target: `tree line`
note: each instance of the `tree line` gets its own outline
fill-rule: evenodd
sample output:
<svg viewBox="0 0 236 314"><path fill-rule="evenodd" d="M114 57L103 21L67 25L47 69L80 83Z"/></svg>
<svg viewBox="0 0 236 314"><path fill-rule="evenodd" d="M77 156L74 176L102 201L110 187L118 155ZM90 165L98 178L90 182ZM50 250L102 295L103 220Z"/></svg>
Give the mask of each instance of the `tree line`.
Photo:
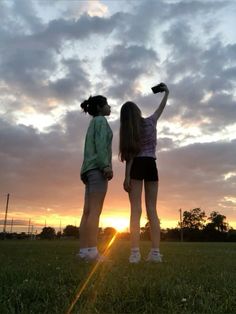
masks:
<svg viewBox="0 0 236 314"><path fill-rule="evenodd" d="M161 229L161 241L180 241L181 237L185 241L221 241L236 242L236 230L230 227L226 220L226 216L216 211L212 211L208 218L205 213L206 212L199 208L195 208L188 211L184 211L182 222L179 222L176 228ZM49 239L72 238L79 239L79 227L68 225L63 230L58 232L52 227L44 227L41 232L37 236L33 236L34 238L43 239ZM33 238L32 235L24 233L19 234L15 233L0 233L0 239L7 238L16 238L20 239ZM110 238L117 232L115 228L109 227L103 229L99 227L99 238ZM141 240L150 240L150 225L148 221L145 226L141 228L140 233ZM129 239L130 235L129 232L120 232L117 238L124 239Z"/></svg>
<svg viewBox="0 0 236 314"><path fill-rule="evenodd" d="M229 226L226 220L226 216L216 211L212 211L208 218L204 211L199 208L195 208L188 211L183 211L183 217L182 222L179 222L176 228L169 228L161 231L161 239L164 240L175 241L181 239L181 233L184 241L223 241L236 242L236 230ZM149 239L150 229L149 221L144 228L141 228L141 239Z"/></svg>

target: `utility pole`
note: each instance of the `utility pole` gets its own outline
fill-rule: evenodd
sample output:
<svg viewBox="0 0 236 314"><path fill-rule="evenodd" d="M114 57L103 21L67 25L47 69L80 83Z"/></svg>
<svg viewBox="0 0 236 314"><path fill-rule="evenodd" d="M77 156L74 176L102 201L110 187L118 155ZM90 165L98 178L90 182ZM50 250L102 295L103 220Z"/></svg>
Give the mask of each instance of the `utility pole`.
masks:
<svg viewBox="0 0 236 314"><path fill-rule="evenodd" d="M183 241L183 229L182 214L182 209L181 208L179 209L180 215L180 239L182 243Z"/></svg>
<svg viewBox="0 0 236 314"><path fill-rule="evenodd" d="M30 238L32 241L33 237L34 225L31 225L31 229Z"/></svg>
<svg viewBox="0 0 236 314"><path fill-rule="evenodd" d="M8 210L9 200L10 195L8 192L7 197L6 208L5 213L5 217L3 231L4 235L6 233L6 229L7 219Z"/></svg>
<svg viewBox="0 0 236 314"><path fill-rule="evenodd" d="M11 226L10 233L12 233L13 225L13 219L12 217Z"/></svg>
<svg viewBox="0 0 236 314"><path fill-rule="evenodd" d="M28 237L30 235L30 231L31 219L29 219L28 228Z"/></svg>

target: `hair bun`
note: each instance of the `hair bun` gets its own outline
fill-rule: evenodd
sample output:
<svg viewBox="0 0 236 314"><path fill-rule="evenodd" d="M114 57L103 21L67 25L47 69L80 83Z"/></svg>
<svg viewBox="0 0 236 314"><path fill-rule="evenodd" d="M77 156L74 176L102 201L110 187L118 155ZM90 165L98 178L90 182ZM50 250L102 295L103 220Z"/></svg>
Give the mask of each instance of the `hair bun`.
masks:
<svg viewBox="0 0 236 314"><path fill-rule="evenodd" d="M92 97L91 96L87 99L89 100L85 100L82 104L81 102L81 107L84 111L85 113L88 112L89 108L89 107L91 104Z"/></svg>
<svg viewBox="0 0 236 314"><path fill-rule="evenodd" d="M89 102L90 101L86 100L82 103L81 102L81 107L84 111L85 112L89 111L88 110Z"/></svg>

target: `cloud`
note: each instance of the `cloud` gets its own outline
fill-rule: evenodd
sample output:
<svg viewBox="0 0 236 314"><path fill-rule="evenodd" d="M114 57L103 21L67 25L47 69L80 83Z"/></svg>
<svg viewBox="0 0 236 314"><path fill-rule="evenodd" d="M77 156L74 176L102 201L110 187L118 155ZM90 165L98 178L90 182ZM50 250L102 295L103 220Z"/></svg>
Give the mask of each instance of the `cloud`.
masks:
<svg viewBox="0 0 236 314"><path fill-rule="evenodd" d="M90 16L97 16L102 17L107 15L109 10L107 6L98 0L93 0L93 2L89 1L90 2L72 2L67 4L69 5L65 12L66 15L70 18L77 18L83 14L85 13L89 15Z"/></svg>
<svg viewBox="0 0 236 314"><path fill-rule="evenodd" d="M174 121L178 118L183 125L195 125L199 127L203 133L217 132L223 129L227 126L235 123L235 117L236 111L234 89L235 80L234 71L234 67L236 60L235 44L225 44L218 38L210 38L205 46L201 45L201 40L191 36L192 28L189 24L186 30L186 24L182 22L178 22L170 26L171 27L164 34L165 43L169 46L169 54L163 64L166 70L166 82L170 82L169 84L173 105L167 113L166 119Z"/></svg>
<svg viewBox="0 0 236 314"><path fill-rule="evenodd" d="M83 15L77 20L71 20L59 19L51 21L42 27L35 27L40 23L35 18L35 25L31 25L30 31L34 30L34 32L28 33L29 25L20 26L26 31L21 33L13 33L11 23L6 23L7 27L0 32L0 37L4 45L0 48L1 62L0 61L1 78L2 82L7 85L9 90L18 98L17 94L21 94L32 99L32 103L36 100L45 103L47 98L57 98L62 101L75 100L80 94L82 98L84 93L90 86L88 75L83 67L83 63L78 56L69 58L63 56L66 54L64 45L67 41L88 39L89 35L104 35L113 31L117 22L117 18L116 14L109 18L91 17L87 15ZM30 23L35 12L32 6L24 2L24 6L29 5L30 9L26 15L16 4L13 11L9 13L13 14L15 10L19 11L19 16ZM4 8L8 12L9 8ZM40 106L35 104L34 107Z"/></svg>
<svg viewBox="0 0 236 314"><path fill-rule="evenodd" d="M35 8L34 3L26 0L22 0L19 2L20 1L13 2L12 11L13 15L17 16L17 17L23 24L27 29L33 33L38 31L42 29L43 25L42 20L37 16L37 12Z"/></svg>
<svg viewBox="0 0 236 314"><path fill-rule="evenodd" d="M211 1L190 1L192 2L180 1L172 2L149 0L148 2L142 0L133 2L130 12L122 16L123 23L120 26L120 31L119 35L123 42L138 43L146 44L155 41L157 35L155 31L159 31L163 29L168 25L177 21L192 21L193 16L195 20L200 17L204 20L204 16L209 16L209 14L214 13L226 7L232 3L232 1L219 1L215 3Z"/></svg>
<svg viewBox="0 0 236 314"><path fill-rule="evenodd" d="M70 206L71 202L75 205L78 195L80 176L79 176L82 159L82 153L84 137L88 122L83 116L81 112L72 112L65 116L65 124L63 129L60 125L54 125L48 133L40 133L34 128L21 125L12 125L6 121L0 120L0 126L1 130L0 134L1 151L0 158L2 167L0 176L4 183L4 190L16 196L25 199L25 203L34 207L34 204L41 204L41 206L54 207L65 202L66 206Z"/></svg>
<svg viewBox="0 0 236 314"><path fill-rule="evenodd" d="M48 87L51 92L51 96L59 99L68 100L74 100L78 98L78 96L86 95L87 91L90 87L89 76L83 68L83 66L79 59L68 59L61 62L67 69L67 73L64 77L52 82L49 82Z"/></svg>
<svg viewBox="0 0 236 314"><path fill-rule="evenodd" d="M127 46L117 45L113 49L107 56L105 56L102 62L104 68L109 76L112 80L113 86L109 88L108 94L112 97L117 98L123 98L129 95L135 94L136 86L140 77L144 76L152 75L157 68L158 56L154 50L145 48L144 46L138 45Z"/></svg>
<svg viewBox="0 0 236 314"><path fill-rule="evenodd" d="M189 145L185 147L177 148L168 151L160 152L158 160L160 180L159 189L159 210L162 217L175 212L179 208L186 210L196 207L200 207L209 214L212 210L216 210L230 216L230 221L235 221L236 215L236 202L225 202L225 196L233 198L235 194L235 177L226 180L224 175L236 168L235 157L236 141L228 142L221 142Z"/></svg>
<svg viewBox="0 0 236 314"><path fill-rule="evenodd" d="M39 40L48 46L52 48L59 47L63 40L83 40L88 38L93 35L108 35L112 33L116 26L118 22L119 18L119 14L114 14L113 16L106 18L101 18L97 16L92 17L84 13L79 19L75 20L68 20L60 18L60 19L50 21L44 31L35 35L35 39Z"/></svg>

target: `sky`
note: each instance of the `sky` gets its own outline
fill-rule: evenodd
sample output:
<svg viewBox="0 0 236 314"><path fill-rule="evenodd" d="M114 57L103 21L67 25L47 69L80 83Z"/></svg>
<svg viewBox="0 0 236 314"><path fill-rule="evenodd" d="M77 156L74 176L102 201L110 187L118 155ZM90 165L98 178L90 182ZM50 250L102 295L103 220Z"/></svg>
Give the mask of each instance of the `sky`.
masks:
<svg viewBox="0 0 236 314"><path fill-rule="evenodd" d="M144 118L153 113L160 103L162 95L152 95L151 87L160 82L165 82L170 90L168 103L157 125L157 163L160 177L157 209L162 228L176 227L179 219L179 209L188 210L199 207L209 215L213 210L225 215L230 226L236 228L236 27L236 1L226 0L170 1L140 0L98 1L0 0L0 7L0 220L0 228L4 218L7 194L10 194L7 231L13 219L13 230L27 231L29 220L33 232L40 232L43 226L64 227L68 224L79 225L83 208L84 186L80 179L80 169L83 158L84 137L91 118L81 111L80 103L91 95L105 95L113 111L108 119L113 132L113 162L114 178L110 183L101 218L101 227L112 226L120 230L129 224L129 203L127 194L122 189L125 167L118 159L119 110L122 104L128 100L134 101L141 108ZM146 222L145 206L143 207L142 224Z"/></svg>

